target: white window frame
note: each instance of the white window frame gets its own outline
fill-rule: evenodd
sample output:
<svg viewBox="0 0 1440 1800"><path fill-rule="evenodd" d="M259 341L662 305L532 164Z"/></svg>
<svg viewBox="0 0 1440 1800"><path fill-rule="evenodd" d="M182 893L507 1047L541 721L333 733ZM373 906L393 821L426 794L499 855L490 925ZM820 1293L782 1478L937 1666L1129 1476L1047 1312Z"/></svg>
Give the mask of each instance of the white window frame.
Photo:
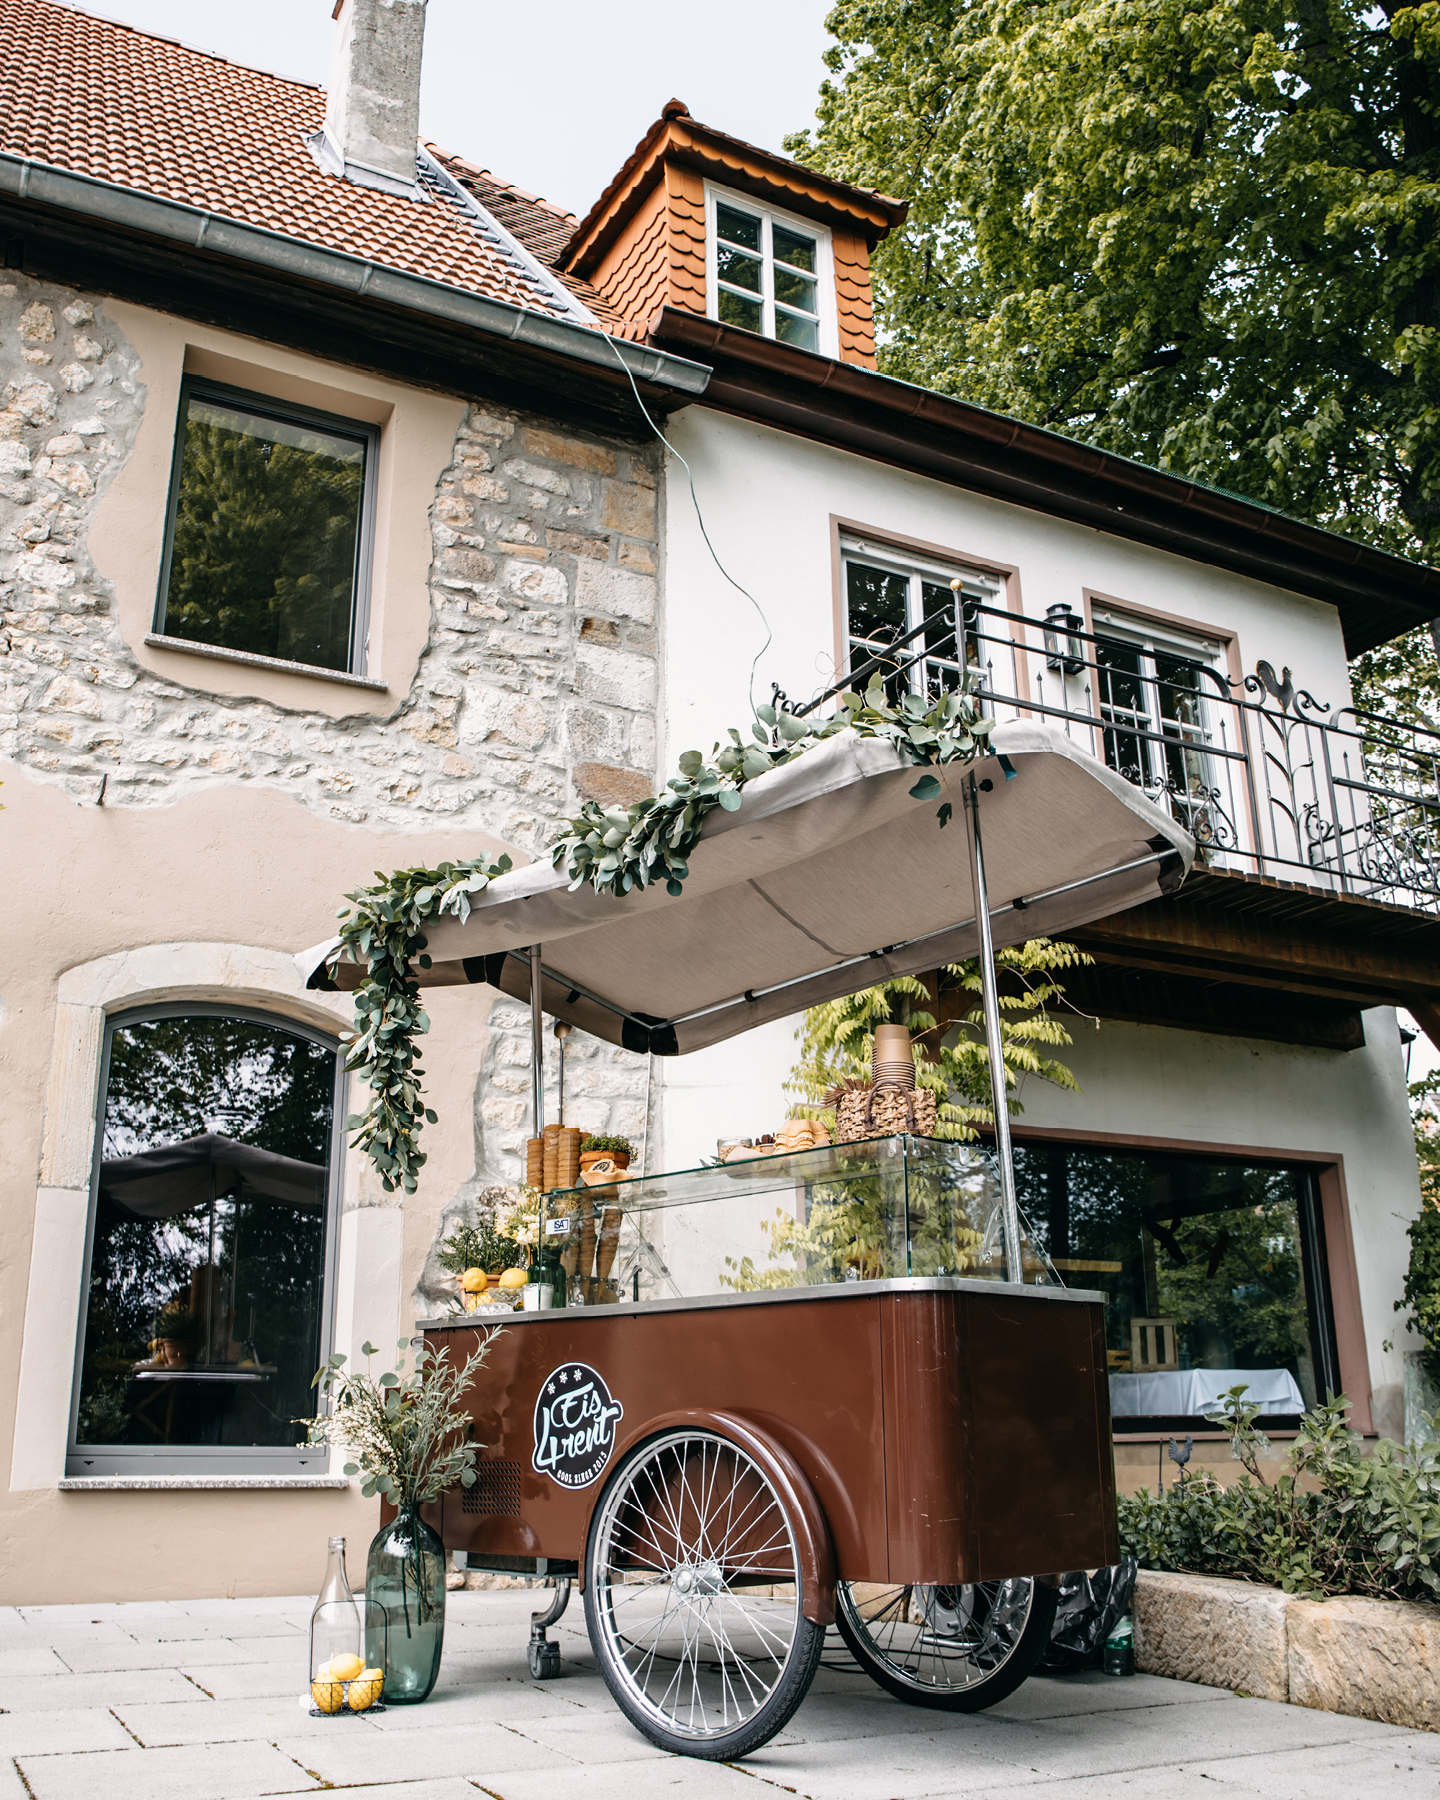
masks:
<svg viewBox="0 0 1440 1800"><path fill-rule="evenodd" d="M719 282L717 256L718 228L717 207L724 204L758 217L762 226L762 331L759 335L776 342L774 301L772 235L776 224L816 240L816 280L818 316L818 354L838 358L838 333L832 240L829 229L813 220L778 209L747 194L705 182L706 207L706 279L707 317L719 321Z"/></svg>
<svg viewBox="0 0 1440 1800"><path fill-rule="evenodd" d="M1002 577L958 563L948 563L846 530L840 537L841 569L840 593L842 636L846 671L851 667L853 633L850 626L848 568L851 561L899 575L907 580L906 631L915 630L924 620L923 584L928 581L948 586L959 577L965 599L979 598L984 606L1004 609L1006 588ZM911 691L923 691L925 664L917 664L910 676ZM934 659L939 666L955 668L954 658L942 657ZM994 620L984 626L985 636L994 638Z"/></svg>
<svg viewBox="0 0 1440 1800"><path fill-rule="evenodd" d="M1140 684L1144 698L1144 714L1135 714L1134 728L1154 732L1182 750L1187 764L1193 757L1196 776L1206 787L1215 785L1215 768L1206 753L1214 737L1214 704L1223 697L1224 671L1221 665L1222 645L1211 639L1109 607L1092 606L1092 630L1096 639L1106 638L1134 649L1141 667L1134 679ZM1202 682L1197 689L1200 717L1198 724L1184 726L1164 717L1156 657L1167 654L1204 667L1215 677L1215 687ZM1134 741L1144 760L1145 781L1142 789L1162 804L1168 778L1167 746L1150 739ZM1106 709L1115 710L1101 695L1098 641L1094 647L1096 665L1095 712L1102 722L1102 758L1104 733L1110 729L1123 736L1126 729L1124 721L1108 722ZM1183 795L1171 793L1169 803L1184 824L1187 802Z"/></svg>

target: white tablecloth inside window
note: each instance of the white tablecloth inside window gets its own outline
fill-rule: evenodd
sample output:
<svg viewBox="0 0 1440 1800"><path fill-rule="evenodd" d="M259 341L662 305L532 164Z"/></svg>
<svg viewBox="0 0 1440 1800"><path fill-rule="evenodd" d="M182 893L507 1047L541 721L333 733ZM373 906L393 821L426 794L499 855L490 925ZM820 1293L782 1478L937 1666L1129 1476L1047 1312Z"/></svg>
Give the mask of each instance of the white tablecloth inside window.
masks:
<svg viewBox="0 0 1440 1800"><path fill-rule="evenodd" d="M1259 1406L1261 1414L1299 1414L1305 1411L1305 1401L1290 1371L1283 1369L1202 1369L1149 1373L1112 1373L1109 1378L1112 1415L1118 1416L1198 1416L1220 1409L1222 1395L1230 1388L1243 1383L1247 1388L1246 1401Z"/></svg>

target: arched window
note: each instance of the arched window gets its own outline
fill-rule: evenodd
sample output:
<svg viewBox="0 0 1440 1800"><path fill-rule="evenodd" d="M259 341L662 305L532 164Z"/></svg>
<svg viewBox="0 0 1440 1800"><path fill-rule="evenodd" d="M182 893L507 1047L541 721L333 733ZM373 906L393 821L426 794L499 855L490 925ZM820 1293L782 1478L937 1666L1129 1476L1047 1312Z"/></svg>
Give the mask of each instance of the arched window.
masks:
<svg viewBox="0 0 1440 1800"><path fill-rule="evenodd" d="M341 1068L336 1042L318 1031L264 1013L191 1004L119 1015L107 1024L68 1470L69 1475L324 1473L327 1453L304 1447L304 1421L315 1409L314 1373L329 1350L338 1205L337 1164Z"/></svg>

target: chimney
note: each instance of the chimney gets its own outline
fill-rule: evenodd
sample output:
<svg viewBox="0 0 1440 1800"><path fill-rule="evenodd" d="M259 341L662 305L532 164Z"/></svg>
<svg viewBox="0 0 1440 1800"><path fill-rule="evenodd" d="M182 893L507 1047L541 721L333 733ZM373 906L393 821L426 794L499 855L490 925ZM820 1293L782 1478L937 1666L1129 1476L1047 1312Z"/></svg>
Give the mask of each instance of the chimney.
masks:
<svg viewBox="0 0 1440 1800"><path fill-rule="evenodd" d="M307 142L322 169L366 187L418 198L416 175L420 83L426 0L337 0L333 16L336 22L324 128Z"/></svg>

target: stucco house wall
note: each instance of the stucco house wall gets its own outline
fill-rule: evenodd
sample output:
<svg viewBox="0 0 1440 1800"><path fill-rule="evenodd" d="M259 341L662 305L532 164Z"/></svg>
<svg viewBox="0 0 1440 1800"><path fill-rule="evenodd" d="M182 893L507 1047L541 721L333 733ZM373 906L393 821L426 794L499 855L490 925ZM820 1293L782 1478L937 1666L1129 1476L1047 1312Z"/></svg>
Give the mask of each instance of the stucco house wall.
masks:
<svg viewBox="0 0 1440 1800"><path fill-rule="evenodd" d="M1012 606L1034 620L1059 601L1082 613L1086 593L1211 628L1233 639L1233 666L1248 672L1263 658L1336 710L1350 704L1349 673L1335 609L1306 597L694 405L670 420L665 435L692 472L708 532L727 573L755 597L752 607L715 566L690 504L672 503L665 545L666 613L661 731L663 769L749 719L749 694L764 702L777 681L796 704L831 685L838 655L838 522L887 539L925 544L963 564L1004 571ZM1366 1046L1358 1052L1314 1049L1172 1028L1067 1019L1076 1041L1065 1053L1082 1091L1068 1095L1032 1078L1023 1090L1023 1126L1275 1151L1333 1152L1343 1166L1375 1429L1395 1436L1401 1428L1401 1358L1408 1337L1394 1312L1409 1251L1404 1229L1421 1204L1394 1011L1380 1007L1364 1013ZM716 1138L773 1131L788 1102L780 1087L797 1057L796 1020L778 1022L693 1057L660 1065L656 1136L666 1167L688 1167L715 1153ZM686 472L671 468L672 494Z"/></svg>

